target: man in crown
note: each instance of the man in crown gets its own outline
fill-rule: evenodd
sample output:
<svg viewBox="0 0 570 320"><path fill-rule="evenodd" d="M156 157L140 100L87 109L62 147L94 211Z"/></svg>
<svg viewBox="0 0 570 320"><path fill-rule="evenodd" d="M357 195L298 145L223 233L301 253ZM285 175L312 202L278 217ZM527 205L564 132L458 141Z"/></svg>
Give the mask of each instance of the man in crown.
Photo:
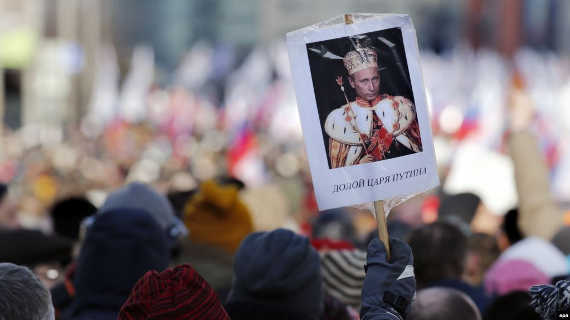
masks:
<svg viewBox="0 0 570 320"><path fill-rule="evenodd" d="M378 55L374 48L357 46L355 49L347 53L343 59L344 65L348 73L348 81L356 94L356 100L348 103L332 111L327 117L325 124L325 131L329 137L329 155L331 168L335 168L377 161L393 156L389 154L395 150L400 155L421 151L421 141L418 146L419 136L419 130L414 130L414 134L418 139L409 139L402 133L412 126L417 129L415 109L412 102L403 97L393 97L386 95L380 95L380 77L378 65ZM393 141L398 141L406 147L403 151L401 146L393 146ZM343 92L342 77L338 77L337 82Z"/></svg>

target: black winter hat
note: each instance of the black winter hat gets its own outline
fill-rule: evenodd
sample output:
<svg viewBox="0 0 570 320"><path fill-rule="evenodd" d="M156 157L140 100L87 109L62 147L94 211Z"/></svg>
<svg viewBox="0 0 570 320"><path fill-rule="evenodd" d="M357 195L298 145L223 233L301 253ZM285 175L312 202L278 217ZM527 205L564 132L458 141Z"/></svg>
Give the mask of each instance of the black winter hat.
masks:
<svg viewBox="0 0 570 320"><path fill-rule="evenodd" d="M285 229L278 229L271 232L258 232L251 234L244 239L236 255L234 263L234 284L227 301L228 312L232 318L248 318L244 313L232 314L232 310L244 310L244 306L250 306L245 310L266 310L266 314L284 314L295 315L297 319L312 318L318 319L323 309L323 298L322 281L319 256L307 238Z"/></svg>
<svg viewBox="0 0 570 320"><path fill-rule="evenodd" d="M64 237L75 240L78 240L80 227L82 220L96 213L97 209L91 202L84 197L70 197L59 201L53 205L50 211L53 227L53 231L57 234Z"/></svg>
<svg viewBox="0 0 570 320"><path fill-rule="evenodd" d="M152 216L144 211L136 209L122 209L115 211L109 211L96 217L93 224L88 228L85 240L79 255L74 281L76 294L70 313L78 312L83 308L89 306L118 312L128 297L132 288L138 279L151 270L161 271L168 266L170 254L166 236L161 228Z"/></svg>

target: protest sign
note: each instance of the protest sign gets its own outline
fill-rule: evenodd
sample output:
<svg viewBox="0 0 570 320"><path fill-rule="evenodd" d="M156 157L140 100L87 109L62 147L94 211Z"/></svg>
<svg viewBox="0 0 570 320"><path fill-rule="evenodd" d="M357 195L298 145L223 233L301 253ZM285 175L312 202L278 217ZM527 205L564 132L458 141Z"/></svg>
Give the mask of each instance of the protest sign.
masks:
<svg viewBox="0 0 570 320"><path fill-rule="evenodd" d="M438 179L428 111L420 64L416 35L411 20L407 15L395 14L384 15L356 14L351 16L350 24L341 17L288 33L287 40L290 62L304 138L318 206L322 210L377 201L424 192L438 185Z"/></svg>

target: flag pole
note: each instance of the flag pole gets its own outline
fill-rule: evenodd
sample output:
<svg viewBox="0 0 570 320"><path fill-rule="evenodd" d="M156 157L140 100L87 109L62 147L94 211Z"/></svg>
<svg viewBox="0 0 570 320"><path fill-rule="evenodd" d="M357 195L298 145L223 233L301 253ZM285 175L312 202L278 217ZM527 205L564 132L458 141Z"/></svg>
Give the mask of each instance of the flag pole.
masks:
<svg viewBox="0 0 570 320"><path fill-rule="evenodd" d="M378 235L380 240L384 245L386 249L387 256L387 260L390 260L390 255L389 236L387 226L386 217L384 209L383 200L378 200L374 202L374 208L377 221L378 229ZM344 14L344 21L347 25L353 23L353 18L352 14Z"/></svg>

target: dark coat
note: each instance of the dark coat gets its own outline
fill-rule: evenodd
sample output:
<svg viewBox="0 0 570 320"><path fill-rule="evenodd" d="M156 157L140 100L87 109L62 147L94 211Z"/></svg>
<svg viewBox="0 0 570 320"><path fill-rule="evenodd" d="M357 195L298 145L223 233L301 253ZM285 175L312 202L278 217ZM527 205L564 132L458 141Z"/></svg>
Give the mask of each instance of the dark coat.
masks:
<svg viewBox="0 0 570 320"><path fill-rule="evenodd" d="M141 210L120 210L120 212L106 212L97 216L94 223L88 229L85 241L81 249L73 282L75 290L75 295L70 306L62 312L62 319L88 319L86 315L92 315L94 319L105 319L112 316L115 320L121 307L128 297L137 280L148 271L153 270L161 271L167 267L169 262L169 250L167 240L161 228L150 215Z"/></svg>

